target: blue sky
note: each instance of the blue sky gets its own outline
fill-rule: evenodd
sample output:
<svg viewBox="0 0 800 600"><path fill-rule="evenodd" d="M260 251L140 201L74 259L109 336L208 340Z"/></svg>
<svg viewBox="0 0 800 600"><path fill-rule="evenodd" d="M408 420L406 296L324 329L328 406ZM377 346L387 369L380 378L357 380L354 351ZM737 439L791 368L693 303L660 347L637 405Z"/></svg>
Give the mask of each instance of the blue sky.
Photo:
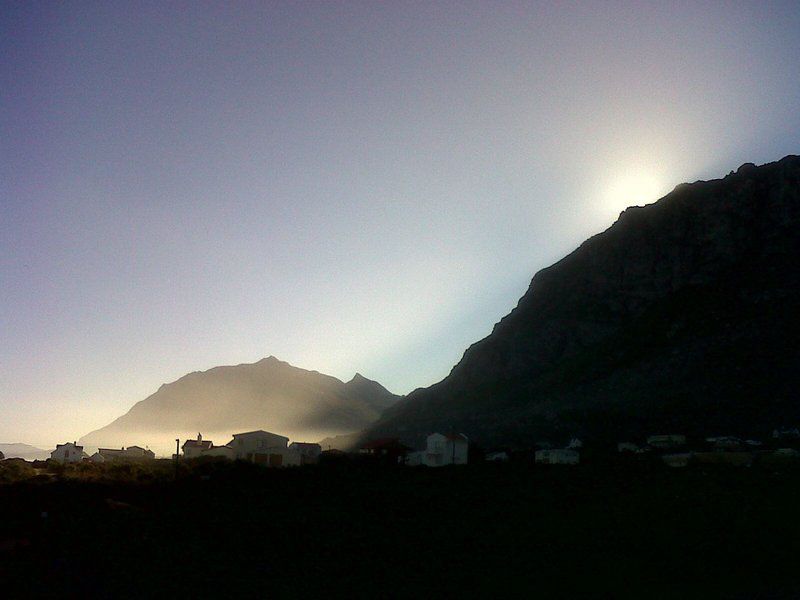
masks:
<svg viewBox="0 0 800 600"><path fill-rule="evenodd" d="M720 177L744 162L764 163L798 151L800 135L800 7L795 3L421 3L3 2L0 28L0 441L48 444L78 437L125 412L132 404L189 371L256 360L269 355L348 380L357 370L400 394L441 380L473 342L516 305L533 275L612 223L625 206L652 202L682 181Z"/></svg>

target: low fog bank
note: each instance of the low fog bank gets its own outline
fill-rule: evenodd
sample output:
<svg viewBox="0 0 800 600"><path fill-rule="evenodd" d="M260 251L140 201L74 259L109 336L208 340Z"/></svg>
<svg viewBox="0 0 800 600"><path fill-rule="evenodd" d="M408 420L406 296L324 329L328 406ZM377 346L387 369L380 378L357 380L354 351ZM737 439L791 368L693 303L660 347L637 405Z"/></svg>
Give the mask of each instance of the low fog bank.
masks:
<svg viewBox="0 0 800 600"><path fill-rule="evenodd" d="M289 438L290 442L318 442L330 436L341 435L351 433L347 431L333 432L329 430L300 430L290 431L270 429L266 427L255 426L250 428L244 428L233 431L228 430L220 431L178 431L171 433L144 431L117 437L111 437L105 440L96 441L91 445L84 445L84 451L91 455L99 448L121 448L135 445L148 448L154 452L157 458L170 458L175 454L177 438L180 446L188 439L197 439L198 434L202 435L203 440L211 441L215 446L225 445L232 441L234 433L263 429Z"/></svg>

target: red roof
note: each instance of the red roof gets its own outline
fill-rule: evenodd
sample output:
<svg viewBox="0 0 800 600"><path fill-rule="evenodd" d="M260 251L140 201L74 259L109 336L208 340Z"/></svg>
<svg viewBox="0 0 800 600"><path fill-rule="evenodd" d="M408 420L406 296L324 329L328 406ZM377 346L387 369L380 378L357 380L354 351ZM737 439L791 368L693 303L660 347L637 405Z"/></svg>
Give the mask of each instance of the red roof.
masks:
<svg viewBox="0 0 800 600"><path fill-rule="evenodd" d="M461 441L468 442L468 439L465 435L461 434L453 433L449 433L451 434L445 434L445 436L448 440L455 441Z"/></svg>

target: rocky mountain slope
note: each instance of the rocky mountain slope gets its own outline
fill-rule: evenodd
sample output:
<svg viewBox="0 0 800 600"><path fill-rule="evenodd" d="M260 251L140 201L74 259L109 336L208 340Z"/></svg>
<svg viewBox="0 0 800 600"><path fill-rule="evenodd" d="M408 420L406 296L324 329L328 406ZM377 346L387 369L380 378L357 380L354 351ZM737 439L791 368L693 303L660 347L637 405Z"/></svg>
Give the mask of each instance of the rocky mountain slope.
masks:
<svg viewBox="0 0 800 600"><path fill-rule="evenodd" d="M193 437L198 432L220 444L227 443L234 432L264 429L298 439L314 441L326 436L362 429L376 421L382 411L399 399L376 382L368 380L359 374L346 383L327 375L295 367L272 356L253 364L215 367L207 371L191 373L172 383L162 385L157 392L133 406L130 411L110 424L83 437L79 442L88 447L137 444L160 448L174 447L174 438Z"/></svg>
<svg viewBox="0 0 800 600"><path fill-rule="evenodd" d="M748 163L720 180L681 185L653 205L626 209L608 230L592 238L558 263L537 273L515 309L495 326L491 335L470 347L446 379L430 388L417 390L387 411L368 435L398 435L417 445L425 432L456 428L483 445L506 443L529 445L539 439L558 441L572 435L613 440L664 431L694 435L729 434L766 435L774 427L800 422L800 156L788 156L780 161L758 167Z"/></svg>

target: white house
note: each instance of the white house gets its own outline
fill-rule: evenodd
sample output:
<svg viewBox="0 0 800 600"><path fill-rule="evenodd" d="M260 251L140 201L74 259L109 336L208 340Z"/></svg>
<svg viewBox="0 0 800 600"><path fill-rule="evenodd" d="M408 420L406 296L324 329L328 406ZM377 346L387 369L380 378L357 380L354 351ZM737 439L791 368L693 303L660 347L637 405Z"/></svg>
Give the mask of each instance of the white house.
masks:
<svg viewBox="0 0 800 600"><path fill-rule="evenodd" d="M78 462L85 458L90 458L83 450L83 446L78 446L75 442L69 443L58 444L55 449L50 453L50 458L58 462L64 463L69 462Z"/></svg>
<svg viewBox="0 0 800 600"><path fill-rule="evenodd" d="M117 460L123 458L124 452L124 448L116 449L103 448L99 448L96 454L103 458L102 462L109 462ZM100 462L99 458L98 460L93 461L96 462Z"/></svg>
<svg viewBox="0 0 800 600"><path fill-rule="evenodd" d="M542 464L559 464L574 465L579 463L580 455L578 451L566 448L564 449L547 449L537 450L535 453L535 462Z"/></svg>
<svg viewBox="0 0 800 600"><path fill-rule="evenodd" d="M151 460L155 459L155 455L153 451L148 449L133 445L126 448L125 452L126 458L130 459L139 460Z"/></svg>
<svg viewBox="0 0 800 600"><path fill-rule="evenodd" d="M248 461L273 467L300 465L301 460L300 451L288 449L289 438L262 430L233 434L233 440L227 445L233 448L236 459Z"/></svg>
<svg viewBox="0 0 800 600"><path fill-rule="evenodd" d="M211 449L213 443L209 440L203 440L202 435L198 432L196 440L186 440L181 448L183 452L184 457L188 459L191 458L197 458L205 451Z"/></svg>
<svg viewBox="0 0 800 600"><path fill-rule="evenodd" d="M299 452L301 464L315 464L317 463L322 450L320 444L304 442L292 442L288 447L290 451Z"/></svg>
<svg viewBox="0 0 800 600"><path fill-rule="evenodd" d="M94 462L134 461L153 460L156 455L151 450L136 446L129 446L131 447L116 449L101 448L90 458Z"/></svg>
<svg viewBox="0 0 800 600"><path fill-rule="evenodd" d="M426 443L425 460L424 465L435 467L454 464L459 465L467 464L468 460L468 439L465 435L456 433L448 434L433 433L427 437Z"/></svg>

